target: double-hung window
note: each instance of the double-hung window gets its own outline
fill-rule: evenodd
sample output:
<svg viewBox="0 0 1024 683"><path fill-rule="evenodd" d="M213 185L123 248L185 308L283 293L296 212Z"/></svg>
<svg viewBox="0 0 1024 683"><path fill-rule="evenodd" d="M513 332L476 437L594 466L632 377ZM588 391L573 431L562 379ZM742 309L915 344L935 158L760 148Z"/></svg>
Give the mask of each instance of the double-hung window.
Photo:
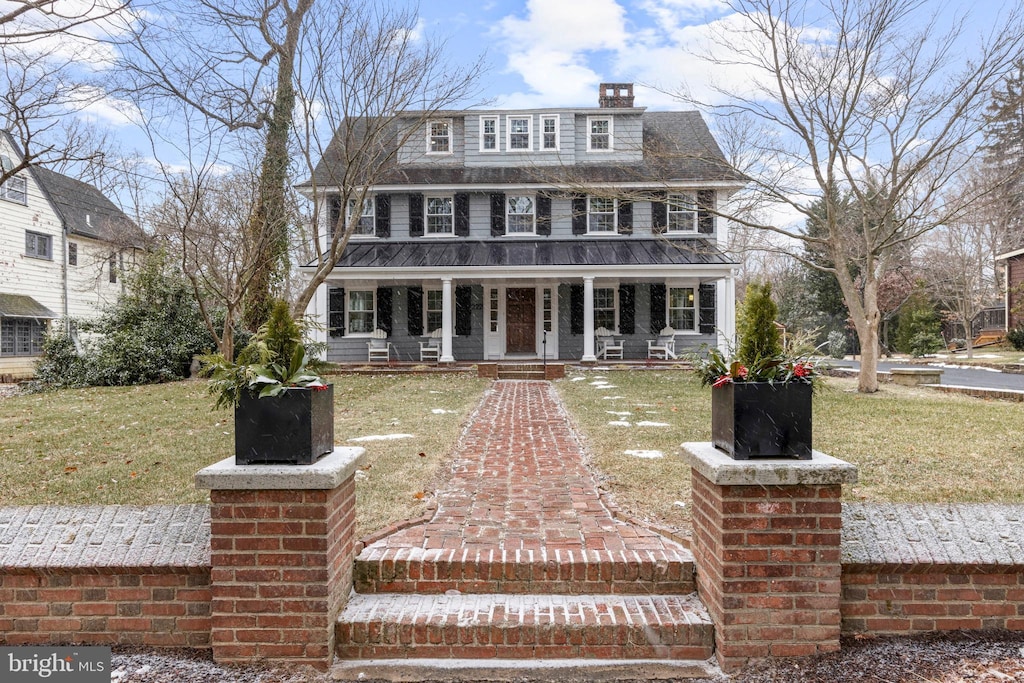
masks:
<svg viewBox="0 0 1024 683"><path fill-rule="evenodd" d="M366 197L357 209L358 200L354 199L350 199L348 204L347 219L348 224L352 224L353 219L356 219L352 233L353 236L375 236L375 210L374 199L371 197Z"/></svg>
<svg viewBox="0 0 1024 683"><path fill-rule="evenodd" d="M508 143L507 147L509 151L528 151L532 149L532 117L528 116L509 116L507 120L508 132Z"/></svg>
<svg viewBox="0 0 1024 683"><path fill-rule="evenodd" d="M591 196L587 197L588 227L589 233L616 233L617 205L617 200L613 198Z"/></svg>
<svg viewBox="0 0 1024 683"><path fill-rule="evenodd" d="M511 234L533 234L535 230L535 202L533 197L527 196L508 196L507 202L506 233Z"/></svg>
<svg viewBox="0 0 1024 683"><path fill-rule="evenodd" d="M667 226L669 232L696 232L697 215L695 195L688 193L670 194L667 199Z"/></svg>
<svg viewBox="0 0 1024 683"><path fill-rule="evenodd" d="M67 248L67 260L69 266L78 266L78 247L77 243L73 242L69 242Z"/></svg>
<svg viewBox="0 0 1024 683"><path fill-rule="evenodd" d="M610 117L588 117L588 130L587 147L588 151L608 151L613 149L613 119Z"/></svg>
<svg viewBox="0 0 1024 683"><path fill-rule="evenodd" d="M559 119L558 115L543 115L540 120L541 122L541 149L547 151L557 151L559 148Z"/></svg>
<svg viewBox="0 0 1024 683"><path fill-rule="evenodd" d="M678 331L694 331L696 327L696 308L695 289L691 287L669 287L667 320L670 327Z"/></svg>
<svg viewBox="0 0 1024 683"><path fill-rule="evenodd" d="M480 119L480 152L494 152L498 151L498 116L482 116Z"/></svg>
<svg viewBox="0 0 1024 683"><path fill-rule="evenodd" d="M435 154L444 154L452 152L451 135L451 122L444 120L433 120L428 123L428 143L427 147L428 153Z"/></svg>
<svg viewBox="0 0 1024 683"><path fill-rule="evenodd" d="M26 178L18 176L12 176L6 180L3 184L0 184L0 199L3 199L25 205L27 205L27 182Z"/></svg>
<svg viewBox="0 0 1024 683"><path fill-rule="evenodd" d="M374 290L352 290L347 293L347 329L350 334L371 334L375 328L375 321Z"/></svg>
<svg viewBox="0 0 1024 683"><path fill-rule="evenodd" d="M453 197L447 196L445 197L427 197L425 209L426 235L437 235L452 234L454 230Z"/></svg>
<svg viewBox="0 0 1024 683"><path fill-rule="evenodd" d="M425 315L424 330L428 335L443 327L443 292L440 290L427 290L425 294L424 317Z"/></svg>
<svg viewBox="0 0 1024 683"><path fill-rule="evenodd" d="M29 257L52 260L52 236L30 231L25 231L25 255Z"/></svg>
<svg viewBox="0 0 1024 683"><path fill-rule="evenodd" d="M616 317L616 288L596 288L593 290L594 314L594 325L595 329L600 328L611 330L617 330Z"/></svg>

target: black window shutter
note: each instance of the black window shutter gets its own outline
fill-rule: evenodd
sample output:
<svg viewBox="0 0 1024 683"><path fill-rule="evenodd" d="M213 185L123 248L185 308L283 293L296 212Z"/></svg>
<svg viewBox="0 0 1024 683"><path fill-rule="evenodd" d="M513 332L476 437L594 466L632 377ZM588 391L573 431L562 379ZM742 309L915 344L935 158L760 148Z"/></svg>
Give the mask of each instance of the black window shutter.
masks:
<svg viewBox="0 0 1024 683"><path fill-rule="evenodd" d="M470 205L468 193L456 193L454 196L454 235L459 236L468 237L470 234Z"/></svg>
<svg viewBox="0 0 1024 683"><path fill-rule="evenodd" d="M541 194L536 197L536 231L539 236L551 236L551 200L550 196Z"/></svg>
<svg viewBox="0 0 1024 683"><path fill-rule="evenodd" d="M423 334L423 287L415 286L407 288L407 331L410 336L419 336Z"/></svg>
<svg viewBox="0 0 1024 683"><path fill-rule="evenodd" d="M588 220L587 211L587 201L585 196L579 195L573 195L572 202L572 233L575 235L585 235L587 232L587 224Z"/></svg>
<svg viewBox="0 0 1024 683"><path fill-rule="evenodd" d="M490 195L491 233L492 237L498 237L504 235L506 230L505 225L505 195L502 193L495 193Z"/></svg>
<svg viewBox="0 0 1024 683"><path fill-rule="evenodd" d="M456 286L455 291L455 335L460 336L470 336L472 333L472 286L468 285Z"/></svg>
<svg viewBox="0 0 1024 683"><path fill-rule="evenodd" d="M618 234L632 234L633 228L633 210L632 201L619 199L618 204Z"/></svg>
<svg viewBox="0 0 1024 683"><path fill-rule="evenodd" d="M345 288L328 288L328 325L329 335L333 337L344 336L345 330Z"/></svg>
<svg viewBox="0 0 1024 683"><path fill-rule="evenodd" d="M329 206L328 217L328 227L327 231L328 239L333 239L336 230L341 216L341 198L337 196L331 196L328 201Z"/></svg>
<svg viewBox="0 0 1024 683"><path fill-rule="evenodd" d="M715 283L704 283L699 286L699 332L702 334L714 334L716 327L716 287Z"/></svg>
<svg viewBox="0 0 1024 683"><path fill-rule="evenodd" d="M704 234L714 234L714 216L712 212L715 208L715 192L710 190L702 190L697 192L697 214L698 232Z"/></svg>
<svg viewBox="0 0 1024 683"><path fill-rule="evenodd" d="M570 333L574 335L582 335L584 331L584 289L583 285L575 285L570 285Z"/></svg>
<svg viewBox="0 0 1024 683"><path fill-rule="evenodd" d="M651 334L658 334L666 325L667 287L663 284L652 284L650 290L650 302Z"/></svg>
<svg viewBox="0 0 1024 683"><path fill-rule="evenodd" d="M389 238L391 234L391 196L388 194L378 194L375 199L376 205L375 233L378 238Z"/></svg>
<svg viewBox="0 0 1024 683"><path fill-rule="evenodd" d="M655 234L663 234L667 229L668 218L667 215L667 193L663 192L659 192L653 197L651 202L652 218L652 232Z"/></svg>
<svg viewBox="0 0 1024 683"><path fill-rule="evenodd" d="M377 328L382 330L389 335L392 333L392 299L393 289L386 287L377 288Z"/></svg>
<svg viewBox="0 0 1024 683"><path fill-rule="evenodd" d="M635 285L629 284L625 284L619 286L619 333L625 335L630 335L635 333Z"/></svg>
<svg viewBox="0 0 1024 683"><path fill-rule="evenodd" d="M424 195L418 194L409 194L409 233L411 237L421 237L424 233Z"/></svg>

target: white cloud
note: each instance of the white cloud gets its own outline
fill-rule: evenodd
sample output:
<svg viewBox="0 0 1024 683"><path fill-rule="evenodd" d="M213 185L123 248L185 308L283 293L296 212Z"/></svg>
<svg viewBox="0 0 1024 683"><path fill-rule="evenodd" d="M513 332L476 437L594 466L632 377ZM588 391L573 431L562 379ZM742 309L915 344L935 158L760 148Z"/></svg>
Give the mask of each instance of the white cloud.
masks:
<svg viewBox="0 0 1024 683"><path fill-rule="evenodd" d="M74 92L69 106L74 107L77 102L77 114L82 118L98 120L106 124L120 127L138 124L143 121L143 115L133 102L108 96L96 88L85 86L79 86Z"/></svg>

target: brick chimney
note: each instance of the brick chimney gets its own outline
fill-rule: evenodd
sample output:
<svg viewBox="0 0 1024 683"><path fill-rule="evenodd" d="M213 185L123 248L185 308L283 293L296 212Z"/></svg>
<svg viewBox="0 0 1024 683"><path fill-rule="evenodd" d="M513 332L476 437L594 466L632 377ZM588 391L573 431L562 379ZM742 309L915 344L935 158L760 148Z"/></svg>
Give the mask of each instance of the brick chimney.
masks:
<svg viewBox="0 0 1024 683"><path fill-rule="evenodd" d="M599 104L600 108L631 108L634 106L633 83L601 83L600 87Z"/></svg>

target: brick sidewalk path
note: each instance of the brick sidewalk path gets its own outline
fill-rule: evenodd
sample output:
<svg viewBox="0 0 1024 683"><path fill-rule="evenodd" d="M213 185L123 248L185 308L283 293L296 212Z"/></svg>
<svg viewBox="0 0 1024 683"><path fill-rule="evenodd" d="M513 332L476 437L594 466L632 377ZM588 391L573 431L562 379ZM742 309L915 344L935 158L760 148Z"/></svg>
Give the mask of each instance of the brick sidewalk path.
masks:
<svg viewBox="0 0 1024 683"><path fill-rule="evenodd" d="M395 578L394 565L422 564L475 565L474 570L451 570L450 576L429 576L433 579L452 579L450 587L477 592L493 589L496 575L520 590L524 579L535 592L602 590L606 592L645 592L686 587L689 552L675 543L648 530L615 520L601 500L593 477L584 465L584 453L569 423L568 417L549 383L540 381L498 381L485 399L465 435L447 488L439 493L437 511L431 522L399 531L365 548L359 559L364 571L357 571L357 590L416 591L425 588L408 578L426 579L416 570L399 569ZM651 581L644 589L636 587L637 580ZM578 568L590 564L590 574ZM445 587L431 582L431 590Z"/></svg>

